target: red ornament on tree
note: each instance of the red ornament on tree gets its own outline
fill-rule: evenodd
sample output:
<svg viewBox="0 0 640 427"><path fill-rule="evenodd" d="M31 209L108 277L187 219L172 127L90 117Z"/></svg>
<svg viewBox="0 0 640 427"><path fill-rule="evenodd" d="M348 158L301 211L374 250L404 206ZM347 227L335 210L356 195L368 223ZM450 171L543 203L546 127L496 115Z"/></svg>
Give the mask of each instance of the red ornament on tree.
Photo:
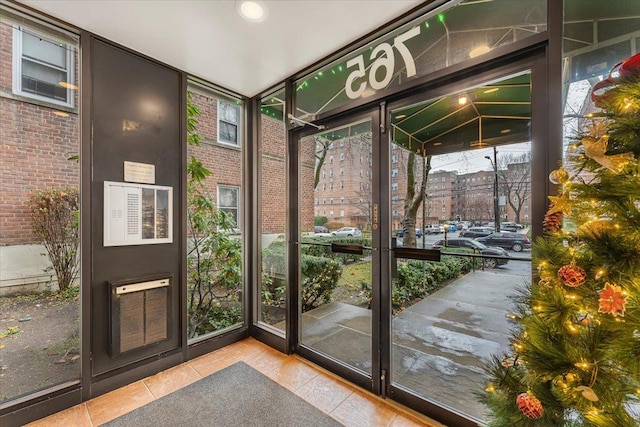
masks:
<svg viewBox="0 0 640 427"><path fill-rule="evenodd" d="M586 278L586 274L585 270L578 266L577 267L573 261L570 265L565 265L559 269L557 275L564 285L571 287L578 287L585 283Z"/></svg>
<svg viewBox="0 0 640 427"><path fill-rule="evenodd" d="M544 410L542 405L540 401L530 392L525 392L517 396L516 401L518 408L523 414L529 418L533 419L537 419L542 417Z"/></svg>

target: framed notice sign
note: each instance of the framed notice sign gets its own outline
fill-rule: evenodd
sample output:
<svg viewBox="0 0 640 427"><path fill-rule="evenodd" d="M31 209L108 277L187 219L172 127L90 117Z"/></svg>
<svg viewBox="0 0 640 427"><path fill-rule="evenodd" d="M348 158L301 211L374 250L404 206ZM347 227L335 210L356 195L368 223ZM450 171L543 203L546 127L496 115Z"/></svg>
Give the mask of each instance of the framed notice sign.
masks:
<svg viewBox="0 0 640 427"><path fill-rule="evenodd" d="M172 187L152 185L105 181L104 186L104 246L115 246L172 243L172 233Z"/></svg>

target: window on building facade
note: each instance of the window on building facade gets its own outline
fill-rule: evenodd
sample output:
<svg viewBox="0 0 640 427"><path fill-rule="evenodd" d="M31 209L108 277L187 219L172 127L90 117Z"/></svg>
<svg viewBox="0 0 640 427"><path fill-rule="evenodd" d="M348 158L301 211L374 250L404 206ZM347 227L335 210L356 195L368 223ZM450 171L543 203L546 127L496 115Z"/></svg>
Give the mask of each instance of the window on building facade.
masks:
<svg viewBox="0 0 640 427"><path fill-rule="evenodd" d="M339 146L342 147L344 147L344 140L340 140ZM343 154L340 155L343 156Z"/></svg>
<svg viewBox="0 0 640 427"><path fill-rule="evenodd" d="M332 154L329 158L329 163L333 163L333 157Z"/></svg>
<svg viewBox="0 0 640 427"><path fill-rule="evenodd" d="M341 168L340 171L340 175L343 176L344 174L344 169Z"/></svg>
<svg viewBox="0 0 640 427"><path fill-rule="evenodd" d="M393 177L397 177L398 175L398 169L392 169L392 171L391 176Z"/></svg>
<svg viewBox="0 0 640 427"><path fill-rule="evenodd" d="M239 187L226 186L218 185L218 205L220 210L228 214L232 218L236 225L236 228L240 228L239 215L239 207L240 199L239 195L240 189Z"/></svg>
<svg viewBox="0 0 640 427"><path fill-rule="evenodd" d="M329 172L329 176L332 177L333 177L333 169L330 169Z"/></svg>
<svg viewBox="0 0 640 427"><path fill-rule="evenodd" d="M322 171L322 178L325 178L326 177L326 173L324 169Z"/></svg>
<svg viewBox="0 0 640 427"><path fill-rule="evenodd" d="M398 161L398 156L396 155L392 155L392 163L397 163Z"/></svg>
<svg viewBox="0 0 640 427"><path fill-rule="evenodd" d="M333 182L330 182L329 185L329 190L333 190Z"/></svg>
<svg viewBox="0 0 640 427"><path fill-rule="evenodd" d="M342 210L340 212L340 217L344 217L345 216L345 212L346 211Z"/></svg>
<svg viewBox="0 0 640 427"><path fill-rule="evenodd" d="M330 198L329 201L330 204L333 204L333 198Z"/></svg>
<svg viewBox="0 0 640 427"><path fill-rule="evenodd" d="M340 158L339 156L340 161L344 161L345 157L344 153L340 153Z"/></svg>
<svg viewBox="0 0 640 427"><path fill-rule="evenodd" d="M340 203L343 204L344 204L344 199L343 195L340 199Z"/></svg>
<svg viewBox="0 0 640 427"><path fill-rule="evenodd" d="M221 142L238 146L240 145L240 106L223 101L218 101L218 141Z"/></svg>
<svg viewBox="0 0 640 427"><path fill-rule="evenodd" d="M74 106L74 56L73 49L64 44L44 36L35 34L21 28L13 27L13 92L18 95L56 104L70 107Z"/></svg>
<svg viewBox="0 0 640 427"><path fill-rule="evenodd" d="M334 212L331 210L329 213L329 217L332 218L334 217Z"/></svg>

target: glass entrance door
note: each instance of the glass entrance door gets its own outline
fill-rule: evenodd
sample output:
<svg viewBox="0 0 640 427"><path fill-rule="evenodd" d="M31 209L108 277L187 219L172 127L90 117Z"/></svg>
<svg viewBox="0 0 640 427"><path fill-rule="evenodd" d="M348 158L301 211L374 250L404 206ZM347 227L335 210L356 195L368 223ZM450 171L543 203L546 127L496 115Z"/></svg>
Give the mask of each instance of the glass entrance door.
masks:
<svg viewBox="0 0 640 427"><path fill-rule="evenodd" d="M417 98L391 110L390 154L389 158L392 238L391 277L384 278L390 285L391 312L390 353L390 394L406 401L420 401L419 405L443 408L462 417L454 424L459 425L467 420L487 422L487 410L476 398L486 385L485 367L492 358L508 351L510 328L507 317L515 308L511 298L531 277L531 211L532 201L531 72L522 72L470 87L463 87L446 96Z"/></svg>
<svg viewBox="0 0 640 427"><path fill-rule="evenodd" d="M372 313L372 303L378 283L373 272L373 265L378 265L378 252L372 249L378 224L374 224L374 195L375 151L377 136L372 133L372 118L367 117L337 125L299 139L299 159L300 192L299 201L300 229L298 238L300 253L300 344L322 360L350 372L350 376L361 378L368 387L379 362L372 357L372 342L377 333L372 327L372 320L378 313Z"/></svg>

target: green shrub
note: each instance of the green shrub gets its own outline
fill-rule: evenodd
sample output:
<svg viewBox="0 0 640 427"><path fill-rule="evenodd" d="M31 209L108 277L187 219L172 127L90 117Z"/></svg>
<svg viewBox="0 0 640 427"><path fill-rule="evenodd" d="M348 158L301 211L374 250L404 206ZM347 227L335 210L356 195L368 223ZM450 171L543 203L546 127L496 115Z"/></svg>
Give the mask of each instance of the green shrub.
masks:
<svg viewBox="0 0 640 427"><path fill-rule="evenodd" d="M51 188L46 190L34 193L30 198L29 205L33 230L35 234L41 241L46 250L52 265L49 269L54 269L60 291L64 291L72 285L78 276L79 272L79 259L78 255L79 241L79 194L77 189L71 188Z"/></svg>
<svg viewBox="0 0 640 427"><path fill-rule="evenodd" d="M301 257L301 274L302 278L301 289L301 302L303 312L330 302L333 291L337 286L342 273L342 264L340 260L324 256L314 256L303 253ZM285 243L276 241L262 251L262 288L261 292L263 303L274 305L279 305L284 302L286 289L285 252Z"/></svg>
<svg viewBox="0 0 640 427"><path fill-rule="evenodd" d="M301 271L302 275L301 292L301 297L302 311L305 312L321 305L331 302L331 296L333 291L337 286L343 270L341 261L320 257L306 255L301 257Z"/></svg>
<svg viewBox="0 0 640 427"><path fill-rule="evenodd" d="M407 303L426 296L441 288L450 280L456 278L462 274L469 272L472 266L472 259L452 256L443 256L440 262L435 262L412 260L398 265L398 277L393 281L392 292L392 305L394 309L398 311L404 309Z"/></svg>

